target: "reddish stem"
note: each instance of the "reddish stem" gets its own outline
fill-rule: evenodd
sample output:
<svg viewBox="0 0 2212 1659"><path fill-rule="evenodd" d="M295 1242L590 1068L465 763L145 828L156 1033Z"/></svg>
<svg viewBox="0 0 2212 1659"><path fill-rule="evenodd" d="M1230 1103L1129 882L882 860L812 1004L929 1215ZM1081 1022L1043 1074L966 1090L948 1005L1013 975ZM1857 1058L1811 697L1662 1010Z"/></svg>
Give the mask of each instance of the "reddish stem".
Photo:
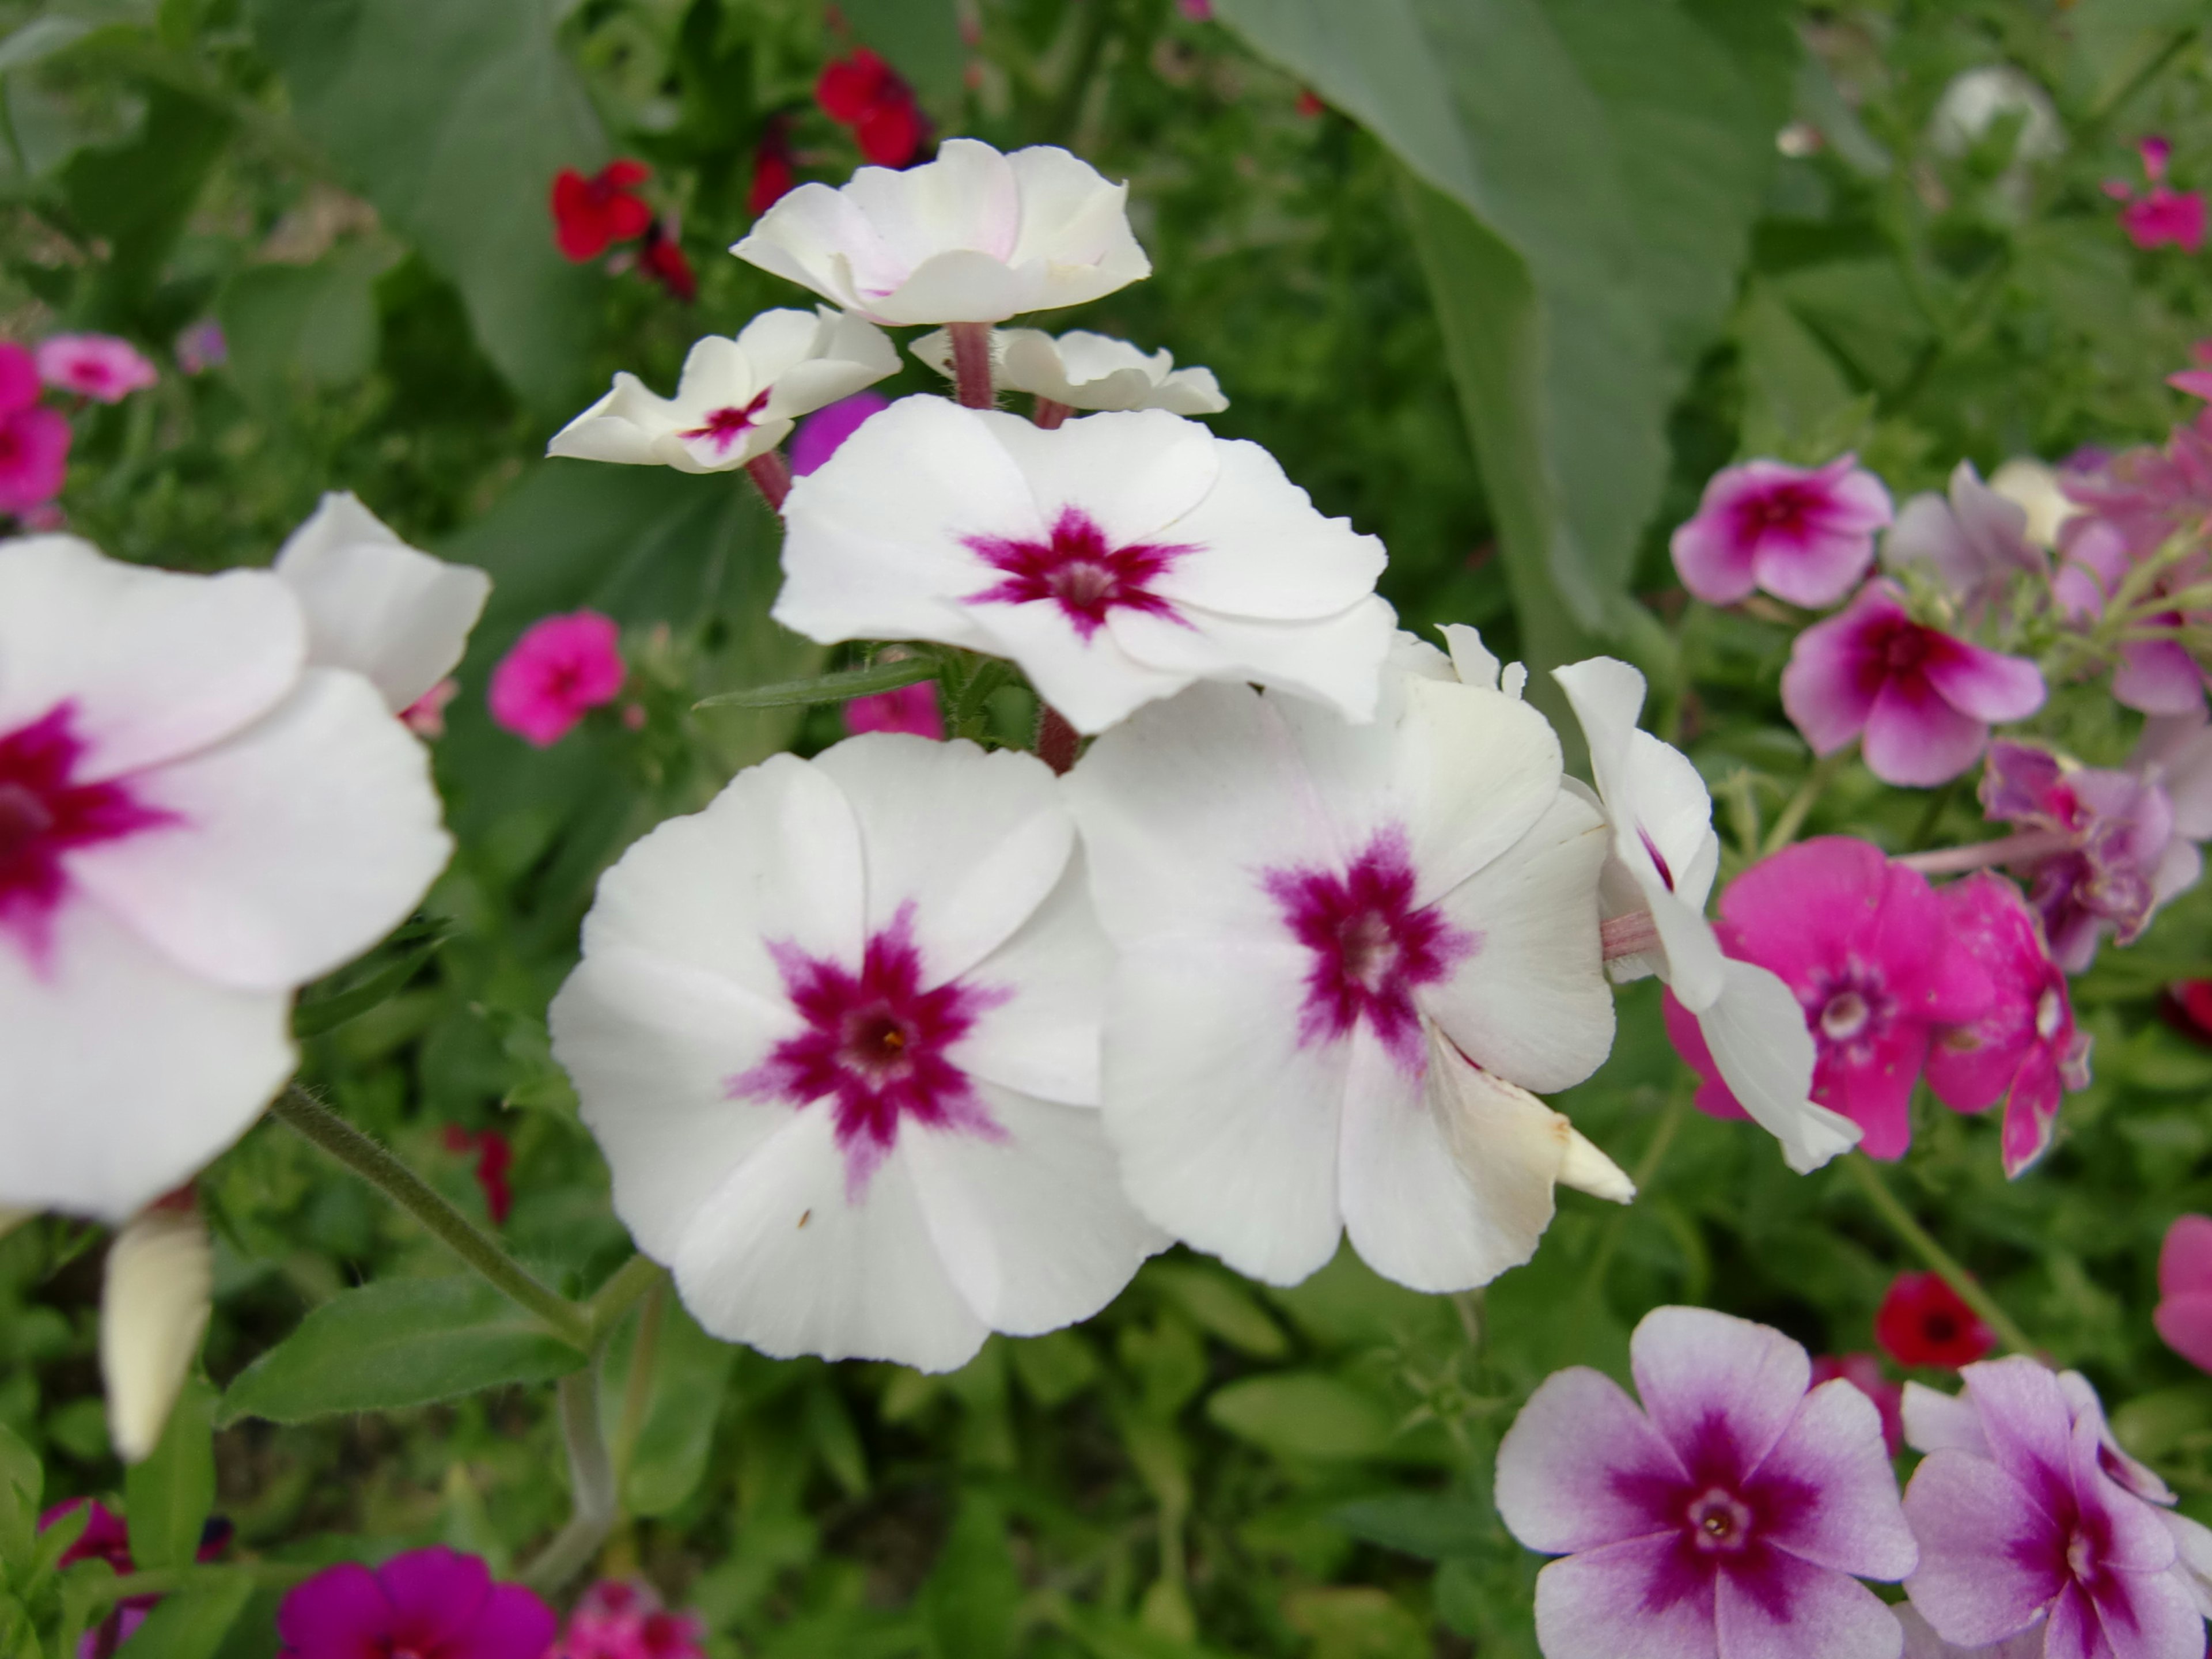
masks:
<svg viewBox="0 0 2212 1659"><path fill-rule="evenodd" d="M792 477L787 461L781 451L770 450L745 463L745 470L771 510L780 515L791 486Z"/></svg>
<svg viewBox="0 0 2212 1659"><path fill-rule="evenodd" d="M963 405L977 410L995 407L989 324L956 321L946 325L951 343L957 399Z"/></svg>
<svg viewBox="0 0 2212 1659"><path fill-rule="evenodd" d="M1036 741L1036 753L1057 774L1066 774L1076 762L1081 740L1079 733L1066 720L1048 704L1041 704Z"/></svg>
<svg viewBox="0 0 2212 1659"><path fill-rule="evenodd" d="M1073 412L1073 406L1039 396L1036 399L1033 412L1033 422L1042 429L1053 429L1059 428Z"/></svg>
<svg viewBox="0 0 2212 1659"><path fill-rule="evenodd" d="M1659 938L1653 916L1649 910L1641 910L1605 920L1601 929L1602 956L1607 961L1647 953L1658 948Z"/></svg>
<svg viewBox="0 0 2212 1659"><path fill-rule="evenodd" d="M1894 859L1894 862L1928 875L1961 873L2005 863L2024 861L2066 849L2072 842L2063 832L2047 830L2025 830L1991 841L1960 847L1905 854Z"/></svg>

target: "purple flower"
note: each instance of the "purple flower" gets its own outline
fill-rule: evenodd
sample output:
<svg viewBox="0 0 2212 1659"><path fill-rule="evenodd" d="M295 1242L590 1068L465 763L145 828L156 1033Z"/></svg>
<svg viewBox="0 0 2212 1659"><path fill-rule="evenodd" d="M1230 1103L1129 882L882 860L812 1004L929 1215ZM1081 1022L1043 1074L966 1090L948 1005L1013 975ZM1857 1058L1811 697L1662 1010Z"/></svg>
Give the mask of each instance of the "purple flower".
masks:
<svg viewBox="0 0 2212 1659"><path fill-rule="evenodd" d="M301 1583L286 1596L276 1618L285 1659L391 1659L407 1654L421 1659L541 1659L558 1630L558 1619L534 1594L520 1585L494 1583L483 1560L439 1546L401 1554L375 1571L351 1563L331 1568Z"/></svg>
<svg viewBox="0 0 2212 1659"><path fill-rule="evenodd" d="M1958 602L1970 622L2002 598L2014 576L2023 574L2048 575L2048 557L2027 537L2028 514L2022 506L1984 483L1971 461L1960 460L1950 477L1948 497L1927 492L1909 499L1882 544L1882 562L1892 570L1917 566L1928 568Z"/></svg>
<svg viewBox="0 0 2212 1659"><path fill-rule="evenodd" d="M1817 755L1830 755L1863 733L1863 757L1875 775L1892 784L1926 787L1942 783L1966 770L1983 752L1991 722L2021 720L2041 708L2046 692L2040 670L2028 659L1998 654L1911 620L1902 591L1893 581L1870 581L1846 610L1799 635L1780 684L1784 710Z"/></svg>
<svg viewBox="0 0 2212 1659"><path fill-rule="evenodd" d="M1912 1571L1917 1553L1902 1514L1875 1406L1854 1385L1838 1378L1808 1393L1812 1364L1802 1346L1768 1328L1703 1309L1662 1308L1645 1316L1632 1338L1631 1363L1643 1410L1607 1376L1580 1366L1554 1374L1538 1389L1499 1446L1495 1492L1501 1518L1528 1547L1560 1556L1538 1575L1535 1608L1539 1643L1548 1659L1621 1659L1622 1656L1794 1655L1816 1659L1893 1659L1899 1640L1893 1615L1854 1576L1895 1582Z"/></svg>
<svg viewBox="0 0 2212 1659"><path fill-rule="evenodd" d="M2045 1659L2199 1659L2206 1649L2200 1583L2184 1549L2195 1553L2203 1528L2164 1511L2139 1492L2168 1495L2160 1482L2111 1448L2096 1395L2079 1377L2060 1378L2031 1358L2015 1357L1965 1367L1965 1394L1954 1400L1909 1385L1905 1409L1908 1440L1928 1453L1905 1492L1905 1510L1920 1544L1920 1565L1905 1581L1912 1603L1942 1640L1972 1649L2006 1640L2041 1622Z"/></svg>
<svg viewBox="0 0 2212 1659"><path fill-rule="evenodd" d="M1978 1112L2002 1103L2002 1157L2007 1176L2016 1177L2048 1149L2063 1089L2078 1090L2087 1086L2089 1037L2075 1028L2064 972L2050 958L2039 920L2012 883L1986 872L1977 872L1940 891L1955 943L1968 951L1990 976L1995 995L1978 1018L1936 1031L1926 1069L1931 1089L1944 1103L1961 1112Z"/></svg>
<svg viewBox="0 0 2212 1659"><path fill-rule="evenodd" d="M889 406L889 399L872 391L860 391L825 406L801 418L789 447L789 459L794 477L804 477L817 470L866 421Z"/></svg>
<svg viewBox="0 0 2212 1659"><path fill-rule="evenodd" d="M1892 500L1879 477L1856 466L1855 455L1846 453L1820 468L1808 471L1771 459L1756 459L1718 472L1707 483L1697 515L1674 531L1670 549L1683 585L1699 599L1716 605L1737 604L1759 588L1796 605L1821 608L1841 599L1865 573L1873 561L1875 532L1892 522Z"/></svg>

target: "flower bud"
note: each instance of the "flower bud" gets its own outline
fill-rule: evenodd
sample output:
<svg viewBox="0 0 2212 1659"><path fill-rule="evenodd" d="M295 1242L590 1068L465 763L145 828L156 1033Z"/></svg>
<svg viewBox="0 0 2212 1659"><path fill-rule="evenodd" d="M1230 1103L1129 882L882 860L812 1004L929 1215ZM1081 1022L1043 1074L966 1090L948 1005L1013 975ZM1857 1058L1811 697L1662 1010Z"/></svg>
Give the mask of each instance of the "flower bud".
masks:
<svg viewBox="0 0 2212 1659"><path fill-rule="evenodd" d="M118 1455L128 1464L143 1461L155 1449L203 1337L210 1312L212 1268L210 1241L196 1205L186 1196L161 1200L138 1214L117 1235L107 1254L100 1318L100 1362L108 1404L110 1436Z"/></svg>

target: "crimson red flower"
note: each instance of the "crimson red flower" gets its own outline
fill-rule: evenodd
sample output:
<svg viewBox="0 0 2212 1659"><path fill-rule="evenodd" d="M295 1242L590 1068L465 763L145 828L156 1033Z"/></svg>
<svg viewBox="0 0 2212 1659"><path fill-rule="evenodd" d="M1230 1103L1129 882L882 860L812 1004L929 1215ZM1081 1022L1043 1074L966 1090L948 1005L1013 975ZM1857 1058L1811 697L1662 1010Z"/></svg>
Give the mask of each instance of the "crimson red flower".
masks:
<svg viewBox="0 0 2212 1659"><path fill-rule="evenodd" d="M908 84L877 54L862 46L846 58L825 64L816 86L817 102L832 118L851 128L865 156L881 167L902 167L913 159L926 137L927 125Z"/></svg>
<svg viewBox="0 0 2212 1659"><path fill-rule="evenodd" d="M902 167L913 159L922 142L927 125L919 109L909 95L902 98L886 99L872 106L854 126L854 136L866 159L884 167Z"/></svg>
<svg viewBox="0 0 2212 1659"><path fill-rule="evenodd" d="M2212 1041L2212 980L2197 980L2175 983L2169 988L2169 994L2173 1006L2182 1017L2179 1022L2187 1034L2202 1041Z"/></svg>
<svg viewBox="0 0 2212 1659"><path fill-rule="evenodd" d="M848 58L833 60L824 66L817 82L816 96L819 106L833 119L848 125L856 124L894 85L902 88L902 83L879 56L866 47L857 48Z"/></svg>
<svg viewBox="0 0 2212 1659"><path fill-rule="evenodd" d="M495 1226L503 1226L512 1208L512 1192L507 1178L513 1159L513 1147L506 1136L496 1130L471 1131L458 1126L447 1126L443 1137L447 1149L458 1153L476 1152L476 1161L473 1174L484 1197L489 1214Z"/></svg>
<svg viewBox="0 0 2212 1659"><path fill-rule="evenodd" d="M552 182L551 209L556 223L557 242L565 258L579 263L596 258L614 243L643 236L653 223L652 210L633 189L649 177L649 168L636 161L617 160L588 179L574 169L563 169Z"/></svg>
<svg viewBox="0 0 2212 1659"><path fill-rule="evenodd" d="M1904 1366L1928 1366L1954 1370L1984 1358L1995 1347L1994 1334L1937 1273L1925 1272L1902 1273L1893 1281L1875 1316L1875 1328L1878 1344L1894 1362Z"/></svg>
<svg viewBox="0 0 2212 1659"><path fill-rule="evenodd" d="M755 150L753 169L747 200L748 213L757 218L794 187L796 177L789 137L789 118L781 113L769 117Z"/></svg>
<svg viewBox="0 0 2212 1659"><path fill-rule="evenodd" d="M688 305L696 298L697 279L671 225L665 222L657 222L649 228L640 257L640 268L679 301Z"/></svg>

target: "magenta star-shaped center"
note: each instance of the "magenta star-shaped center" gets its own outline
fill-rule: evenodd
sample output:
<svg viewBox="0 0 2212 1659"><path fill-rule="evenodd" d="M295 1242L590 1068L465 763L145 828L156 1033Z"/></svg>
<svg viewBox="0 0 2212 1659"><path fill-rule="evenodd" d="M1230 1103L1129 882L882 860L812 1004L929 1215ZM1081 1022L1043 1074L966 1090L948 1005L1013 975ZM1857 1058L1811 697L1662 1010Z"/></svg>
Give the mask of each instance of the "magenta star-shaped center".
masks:
<svg viewBox="0 0 2212 1659"><path fill-rule="evenodd" d="M1651 1534L1673 1534L1672 1547L1649 1559L1641 1589L1644 1610L1656 1614L1688 1600L1711 1607L1717 1577L1729 1577L1736 1594L1777 1621L1787 1621L1802 1563L1778 1547L1775 1539L1801 1529L1822 1504L1820 1491L1796 1475L1763 1468L1747 1454L1726 1417L1715 1413L1700 1419L1674 1447L1681 1470L1616 1469L1606 1477L1614 1500L1639 1511Z"/></svg>
<svg viewBox="0 0 2212 1659"><path fill-rule="evenodd" d="M69 890L64 856L74 850L174 822L173 815L138 803L123 782L78 782L85 744L75 735L76 705L65 701L35 722L0 735L0 935L10 935L36 968L43 968L51 945L53 915Z"/></svg>
<svg viewBox="0 0 2212 1659"><path fill-rule="evenodd" d="M951 981L925 988L922 958L913 940L911 905L902 908L890 926L868 939L857 974L833 961L809 956L787 941L769 946L804 1030L776 1044L762 1063L729 1080L726 1090L733 1099L781 1099L802 1109L820 1099L831 1102L836 1143L845 1157L848 1201L864 1200L871 1176L895 1147L903 1120L934 1129L966 1131L996 1141L1006 1134L948 1052L969 1033L980 1016L1011 999L1012 991Z"/></svg>
<svg viewBox="0 0 2212 1659"><path fill-rule="evenodd" d="M1087 643L1115 610L1131 611L1180 623L1183 622L1170 601L1154 591L1154 586L1180 558L1199 550L1197 544L1142 542L1111 546L1101 527L1082 508L1071 505L1061 509L1046 541L973 534L962 538L966 545L1006 576L1004 581L969 597L969 603L1020 604L1055 603L1082 640Z"/></svg>
<svg viewBox="0 0 2212 1659"><path fill-rule="evenodd" d="M1267 871L1260 879L1294 938L1311 953L1299 1030L1301 1045L1343 1039L1364 1020L1402 1069L1417 1073L1426 1065L1413 993L1445 977L1480 946L1480 937L1454 926L1437 906L1415 906L1415 876L1405 832L1395 827L1384 830L1341 872L1305 867Z"/></svg>
<svg viewBox="0 0 2212 1659"><path fill-rule="evenodd" d="M757 422L771 393L765 389L743 407L732 405L720 407L707 412L699 426L682 431L677 435L688 442L703 442L711 447L717 457L724 456Z"/></svg>

